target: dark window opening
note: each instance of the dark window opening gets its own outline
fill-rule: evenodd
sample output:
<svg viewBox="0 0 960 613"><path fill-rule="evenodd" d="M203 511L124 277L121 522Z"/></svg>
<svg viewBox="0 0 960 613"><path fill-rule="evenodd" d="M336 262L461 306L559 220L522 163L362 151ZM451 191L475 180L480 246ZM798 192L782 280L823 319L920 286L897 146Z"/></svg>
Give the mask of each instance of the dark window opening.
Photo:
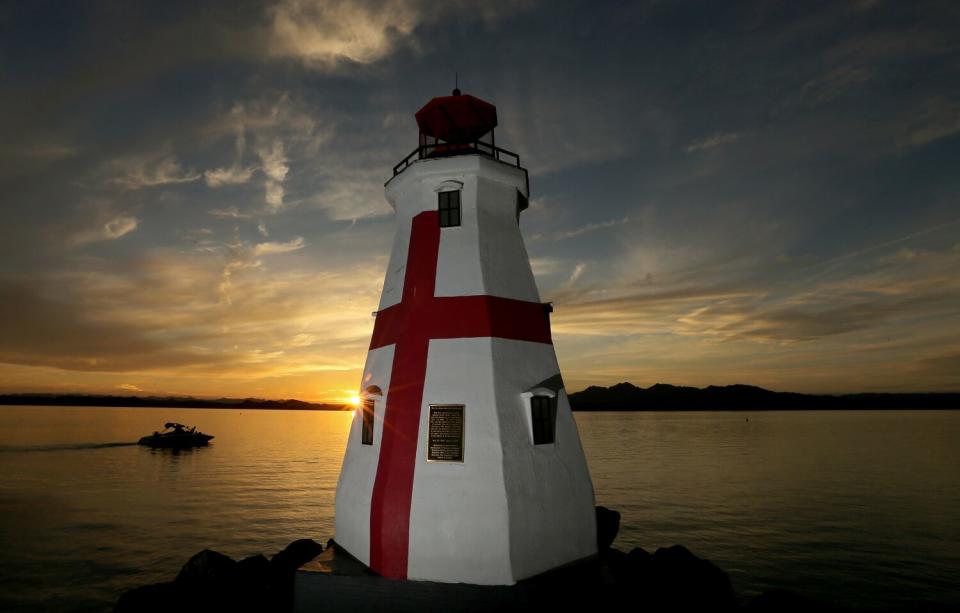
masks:
<svg viewBox="0 0 960 613"><path fill-rule="evenodd" d="M441 228L446 227L461 226L461 211L460 190L457 191L446 191L438 193L439 213L439 224Z"/></svg>
<svg viewBox="0 0 960 613"><path fill-rule="evenodd" d="M363 401L362 410L362 444L367 445L372 445L374 436L374 415L375 399L368 398Z"/></svg>
<svg viewBox="0 0 960 613"><path fill-rule="evenodd" d="M556 404L554 399L547 396L531 396L531 410L534 445L549 444L555 443Z"/></svg>

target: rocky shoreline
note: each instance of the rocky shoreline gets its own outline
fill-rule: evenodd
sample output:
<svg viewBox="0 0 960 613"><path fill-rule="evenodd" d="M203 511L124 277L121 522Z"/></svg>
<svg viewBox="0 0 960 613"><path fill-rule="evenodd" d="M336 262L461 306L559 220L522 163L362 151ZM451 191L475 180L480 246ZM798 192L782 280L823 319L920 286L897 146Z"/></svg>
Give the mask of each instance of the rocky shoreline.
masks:
<svg viewBox="0 0 960 613"><path fill-rule="evenodd" d="M597 558L556 570L509 587L474 587L496 595L477 604L468 599L458 600L452 610L449 602L436 604L436 610L481 611L494 602L499 609L527 610L550 606L628 607L633 610L747 611L751 613L809 611L841 611L836 607L784 590L765 592L745 602L738 598L726 573L708 560L700 558L683 546L675 545L650 553L638 547L626 553L611 546L619 530L620 513L597 506L598 543L599 553ZM324 547L310 539L299 539L269 558L261 554L237 561L213 550L203 550L189 559L173 581L139 587L124 593L114 607L114 613L188 611L293 611L296 570L325 551ZM370 602L371 610L395 609L397 602ZM334 593L322 606L325 611L339 611ZM430 601L421 598L414 610L431 610ZM337 548L331 538L326 548Z"/></svg>

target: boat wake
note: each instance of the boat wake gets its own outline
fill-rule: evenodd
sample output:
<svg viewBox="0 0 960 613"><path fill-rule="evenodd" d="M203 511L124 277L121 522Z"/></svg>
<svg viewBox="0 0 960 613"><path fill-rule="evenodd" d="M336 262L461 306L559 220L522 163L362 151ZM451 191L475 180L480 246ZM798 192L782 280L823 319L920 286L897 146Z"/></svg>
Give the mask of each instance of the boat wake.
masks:
<svg viewBox="0 0 960 613"><path fill-rule="evenodd" d="M41 445L13 446L0 446L0 453L41 452L57 451L80 450L98 449L118 447L133 446L138 444L135 442L108 442L106 443L87 443L65 444Z"/></svg>

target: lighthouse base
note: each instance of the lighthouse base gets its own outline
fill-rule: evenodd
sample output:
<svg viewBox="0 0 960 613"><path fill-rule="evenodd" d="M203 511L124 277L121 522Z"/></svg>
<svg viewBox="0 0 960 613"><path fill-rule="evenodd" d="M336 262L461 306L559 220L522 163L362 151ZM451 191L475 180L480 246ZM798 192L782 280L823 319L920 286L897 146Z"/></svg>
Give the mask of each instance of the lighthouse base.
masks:
<svg viewBox="0 0 960 613"><path fill-rule="evenodd" d="M548 603L563 604L581 601L588 592L596 597L596 591L587 588L599 588L604 584L602 564L596 556L509 586L497 586L387 579L378 575L338 547L330 546L321 555L300 567L295 575L294 613L316 613L334 611L362 611L389 610L393 612L451 612L538 610Z"/></svg>

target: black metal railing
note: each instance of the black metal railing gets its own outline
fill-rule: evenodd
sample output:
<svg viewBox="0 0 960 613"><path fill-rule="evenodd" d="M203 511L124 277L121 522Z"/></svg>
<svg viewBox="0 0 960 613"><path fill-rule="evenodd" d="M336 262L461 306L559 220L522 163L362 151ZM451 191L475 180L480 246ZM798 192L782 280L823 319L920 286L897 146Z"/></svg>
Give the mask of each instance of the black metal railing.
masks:
<svg viewBox="0 0 960 613"><path fill-rule="evenodd" d="M519 155L489 143L477 140L473 142L453 144L440 142L431 144L422 144L416 148L393 168L393 176L398 175L408 168L415 160L448 157L471 154L479 154L524 170L521 166Z"/></svg>

